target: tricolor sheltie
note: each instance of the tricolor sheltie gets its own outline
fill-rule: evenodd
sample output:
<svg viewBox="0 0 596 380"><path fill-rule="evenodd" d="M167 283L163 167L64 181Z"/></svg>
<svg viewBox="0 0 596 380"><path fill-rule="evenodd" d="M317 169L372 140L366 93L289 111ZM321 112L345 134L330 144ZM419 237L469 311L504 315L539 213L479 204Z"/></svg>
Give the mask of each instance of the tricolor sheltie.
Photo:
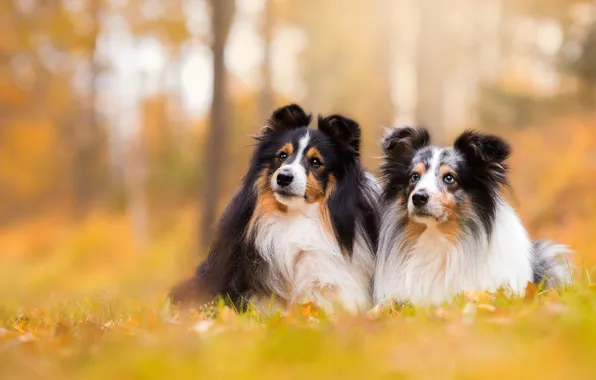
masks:
<svg viewBox="0 0 596 380"><path fill-rule="evenodd" d="M569 252L566 247L542 241L532 242L515 211L502 196L502 189L507 186L507 167L504 162L510 154L510 146L498 137L468 131L459 136L452 147L442 148L430 145L430 135L424 128L390 128L383 140L384 155L381 171L383 186L381 202L381 225L375 277L374 298L377 303L390 301L435 304L450 300L453 296L466 290L494 291L501 287L509 289L516 294L523 293L528 282L550 285L570 281L569 269L562 257Z"/></svg>
<svg viewBox="0 0 596 380"><path fill-rule="evenodd" d="M175 288L171 293L174 302L187 301L189 297L206 298L221 295L229 299L237 306L246 306L250 301L262 306L273 298L287 306L310 301L330 312L335 304L350 311L364 311L369 305L371 300L375 250L378 237L378 216L377 206L379 189L373 177L362 169L360 158L360 128L356 122L338 115L318 118L318 129L308 128L312 118L296 105L289 105L275 111L256 137L257 142L248 172L243 180L242 186L222 215L207 258L198 268L194 277Z"/></svg>

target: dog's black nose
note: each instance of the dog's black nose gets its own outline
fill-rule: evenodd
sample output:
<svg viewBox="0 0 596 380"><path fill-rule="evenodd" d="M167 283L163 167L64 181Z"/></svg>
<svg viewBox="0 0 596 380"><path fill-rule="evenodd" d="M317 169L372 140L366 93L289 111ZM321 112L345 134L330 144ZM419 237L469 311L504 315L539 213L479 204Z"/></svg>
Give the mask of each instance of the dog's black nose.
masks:
<svg viewBox="0 0 596 380"><path fill-rule="evenodd" d="M293 179L293 175L289 173L281 172L277 175L277 183L278 185L283 187L287 186L292 183Z"/></svg>
<svg viewBox="0 0 596 380"><path fill-rule="evenodd" d="M428 201L429 197L427 193L423 192L417 192L412 196L412 200L415 207L420 207L426 205Z"/></svg>

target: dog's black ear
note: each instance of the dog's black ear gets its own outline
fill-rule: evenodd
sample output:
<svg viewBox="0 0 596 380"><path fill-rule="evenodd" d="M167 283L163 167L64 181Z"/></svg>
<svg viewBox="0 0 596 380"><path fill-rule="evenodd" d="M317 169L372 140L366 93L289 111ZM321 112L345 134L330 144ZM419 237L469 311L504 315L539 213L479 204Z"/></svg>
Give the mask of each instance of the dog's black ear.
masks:
<svg viewBox="0 0 596 380"><path fill-rule="evenodd" d="M398 127L388 129L383 138L382 144L385 155L388 157L396 159L412 157L413 154L418 150L430 144L430 137L429 132L425 129L420 127L416 128L408 127Z"/></svg>
<svg viewBox="0 0 596 380"><path fill-rule="evenodd" d="M504 162L509 156L511 152L510 146L506 141L499 137L492 135L488 135L472 131L464 131L456 140L454 144L454 148L463 155L469 164L479 169L476 173L483 173L482 177L489 180L489 183L507 185L506 174L507 176L508 167Z"/></svg>
<svg viewBox="0 0 596 380"><path fill-rule="evenodd" d="M259 136L264 136L271 133L286 130L307 126L311 123L312 116L306 113L301 107L295 104L291 104L277 109L272 114L265 122L259 132Z"/></svg>
<svg viewBox="0 0 596 380"><path fill-rule="evenodd" d="M357 122L337 114L325 117L319 116L318 125L319 130L336 141L343 148L358 156L360 151L361 130Z"/></svg>
<svg viewBox="0 0 596 380"><path fill-rule="evenodd" d="M386 199L395 199L400 192L404 194L407 199L407 189L409 185L410 165L417 151L424 148L430 144L430 137L429 133L426 129L419 127L395 127L387 129L382 141L382 145L385 156L381 164L380 170L383 183L383 197Z"/></svg>
<svg viewBox="0 0 596 380"><path fill-rule="evenodd" d="M511 152L510 146L506 141L499 137L492 135L488 135L472 131L464 131L456 140L453 147L467 158L475 163L496 164L500 164L508 158Z"/></svg>

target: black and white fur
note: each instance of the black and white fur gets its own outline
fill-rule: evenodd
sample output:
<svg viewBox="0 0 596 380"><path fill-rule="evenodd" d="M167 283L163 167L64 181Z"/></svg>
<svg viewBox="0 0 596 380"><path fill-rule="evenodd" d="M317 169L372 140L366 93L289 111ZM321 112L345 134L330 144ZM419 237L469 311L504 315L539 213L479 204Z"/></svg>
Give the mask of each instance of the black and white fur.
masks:
<svg viewBox="0 0 596 380"><path fill-rule="evenodd" d="M383 140L384 156L381 170L383 191L381 203L382 216L374 286L374 299L376 303L391 301L431 304L439 304L466 290L494 291L502 287L510 289L514 294L523 294L528 282L553 284L570 282L569 266L561 259L569 252L566 247L542 241L532 242L514 209L501 195L502 188L507 185L507 167L504 162L510 154L510 146L499 137L467 131L458 137L452 147L442 148L430 145L430 135L424 128L389 128Z"/></svg>
<svg viewBox="0 0 596 380"><path fill-rule="evenodd" d="M318 118L318 129L308 128L312 118L296 105L289 105L275 111L256 137L257 142L248 172L242 182L242 186L223 213L207 258L198 268L191 285L210 295L224 295L239 307L251 302L267 307L272 298L288 306L309 301L330 312L336 305L353 312L365 310L371 303L374 257L378 235L378 198L380 190L374 178L362 168L360 160L360 127L353 121L338 115ZM172 294L175 301L181 298L175 289Z"/></svg>

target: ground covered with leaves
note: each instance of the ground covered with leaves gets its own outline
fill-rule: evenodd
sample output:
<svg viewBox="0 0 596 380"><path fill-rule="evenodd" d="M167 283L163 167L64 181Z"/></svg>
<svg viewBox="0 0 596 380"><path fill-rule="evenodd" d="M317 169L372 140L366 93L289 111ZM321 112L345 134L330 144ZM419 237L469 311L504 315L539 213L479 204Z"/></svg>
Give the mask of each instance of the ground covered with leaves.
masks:
<svg viewBox="0 0 596 380"><path fill-rule="evenodd" d="M191 274L197 262L196 251L188 245L196 233L196 214L188 211L169 223L170 229L157 234L144 250L135 249L126 219L97 214L75 226L52 218L29 222L0 230L0 379L208 379L241 378L276 379L349 378L360 379L413 377L432 378L596 378L596 289L587 270L578 270L576 283L571 288L543 291L530 286L525 297L510 298L502 294L469 293L459 297L453 305L434 308L405 306L361 316L337 315L326 317L307 304L288 315L263 315L254 310L241 315L219 305L188 313L173 308L165 301L168 288L183 276ZM593 267L596 252L587 248L573 260L581 267Z"/></svg>
<svg viewBox="0 0 596 380"><path fill-rule="evenodd" d="M186 313L174 309L163 299L143 302L107 295L68 301L46 300L42 308L5 307L0 310L0 379L136 378L272 378L392 378L396 377L469 378L535 377L540 378L595 378L596 372L596 288L586 280L568 289L541 291L531 287L522 298L510 298L502 294L469 293L461 296L454 305L432 308L398 307L357 317L342 314L323 316L307 304L288 315L263 315L254 310L241 314L219 305Z"/></svg>

